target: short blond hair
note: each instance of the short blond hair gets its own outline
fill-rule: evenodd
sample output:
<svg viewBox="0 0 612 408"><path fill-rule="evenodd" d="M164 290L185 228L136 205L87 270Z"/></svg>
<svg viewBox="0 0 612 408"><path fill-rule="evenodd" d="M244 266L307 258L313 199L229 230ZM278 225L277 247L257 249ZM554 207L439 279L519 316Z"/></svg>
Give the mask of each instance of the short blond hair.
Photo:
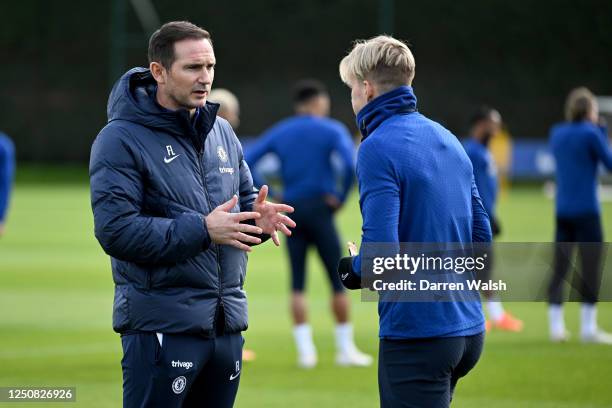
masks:
<svg viewBox="0 0 612 408"><path fill-rule="evenodd" d="M367 79L384 88L393 88L404 85L411 85L415 72L415 59L407 44L390 36L382 35L366 40L356 40L350 53L342 59L339 68L342 81L348 84L354 80L362 81Z"/></svg>
<svg viewBox="0 0 612 408"><path fill-rule="evenodd" d="M596 101L594 94L586 87L579 87L572 90L567 97L565 105L565 119L570 122L585 120L595 107Z"/></svg>
<svg viewBox="0 0 612 408"><path fill-rule="evenodd" d="M236 96L230 91L226 89L222 88L216 88L211 91L209 96L208 101L221 104L220 110L225 111L229 111L233 112L237 114L239 111L239 102Z"/></svg>

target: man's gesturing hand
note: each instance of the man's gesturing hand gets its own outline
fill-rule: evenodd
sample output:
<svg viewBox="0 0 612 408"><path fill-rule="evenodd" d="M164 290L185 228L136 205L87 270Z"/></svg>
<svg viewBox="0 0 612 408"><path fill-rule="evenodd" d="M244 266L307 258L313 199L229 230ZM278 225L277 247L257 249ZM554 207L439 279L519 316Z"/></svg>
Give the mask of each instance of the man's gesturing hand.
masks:
<svg viewBox="0 0 612 408"><path fill-rule="evenodd" d="M262 215L257 212L250 212L230 213L231 209L237 204L238 198L235 194L231 199L215 208L209 215L205 217L209 235L213 243L230 245L247 252L251 252L251 247L243 243L260 244L262 239L246 234L262 234L262 227L246 224L242 224L241 221L245 221L251 219L259 219Z"/></svg>
<svg viewBox="0 0 612 408"><path fill-rule="evenodd" d="M277 204L265 201L268 193L268 185L263 185L253 206L253 210L260 214L261 218L256 218L256 225L261 228L263 232L270 235L275 245L279 247L280 243L277 233L277 229L287 236L291 236L291 232L288 227L294 228L296 225L294 221L285 215L281 214L281 212L286 212L291 213L295 210L291 206L284 204Z"/></svg>

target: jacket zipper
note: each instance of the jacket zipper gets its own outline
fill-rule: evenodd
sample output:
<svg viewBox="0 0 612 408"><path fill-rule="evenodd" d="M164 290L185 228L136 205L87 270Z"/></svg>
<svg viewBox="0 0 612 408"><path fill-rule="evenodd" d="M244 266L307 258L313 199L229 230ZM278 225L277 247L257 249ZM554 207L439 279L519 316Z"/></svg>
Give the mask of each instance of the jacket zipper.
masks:
<svg viewBox="0 0 612 408"><path fill-rule="evenodd" d="M213 210L209 195L206 186L206 182L202 165L203 152L204 146L202 146L202 150L198 152L198 168L204 192L210 211ZM220 265L221 257L218 245L214 244L211 240L211 245L214 245L217 259L217 271L219 287L218 296L220 307L224 307L223 303L222 294L223 288L221 274L221 267ZM213 325L213 331L217 330L216 329L217 319L217 313L215 313Z"/></svg>

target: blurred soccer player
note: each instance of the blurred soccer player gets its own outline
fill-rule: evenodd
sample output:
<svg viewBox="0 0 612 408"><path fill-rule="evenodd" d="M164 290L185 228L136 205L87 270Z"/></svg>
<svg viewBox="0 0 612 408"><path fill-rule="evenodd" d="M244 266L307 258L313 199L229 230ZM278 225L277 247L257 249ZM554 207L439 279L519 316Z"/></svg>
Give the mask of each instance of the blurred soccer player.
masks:
<svg viewBox="0 0 612 408"><path fill-rule="evenodd" d="M314 367L317 362L317 356L308 319L305 292L305 264L308 247L315 245L325 267L332 286L333 294L331 305L336 321L336 363L340 365L355 365L366 366L371 364L373 358L360 352L354 344L352 327L349 321L349 300L336 272L337 264L341 256L338 234L334 225L333 214L343 205L354 179L353 146L347 129L339 122L328 118L330 106L329 96L323 84L314 80L303 80L296 85L294 98L295 116L285 119L264 133L258 141L245 153L256 185L262 185L263 181L256 171L256 162L268 153L274 153L280 160L283 189L282 194L271 190L271 195L288 203L296 209L292 217L298 225L287 242L292 272L292 287L291 308L294 324L294 336L298 353L298 366L306 368ZM332 163L332 156L336 152L343 162L341 189L336 186L337 178Z"/></svg>
<svg viewBox="0 0 612 408"><path fill-rule="evenodd" d="M219 104L219 108L217 115L222 118L226 119L235 131L239 127L240 121L240 107L238 99L231 91L223 88L216 88L211 91L207 101ZM256 356L255 352L251 349L243 348L242 355L243 361L247 362L255 360Z"/></svg>
<svg viewBox="0 0 612 408"><path fill-rule="evenodd" d="M208 99L209 101L220 104L217 115L227 120L235 131L240 126L240 107L238 99L231 91L221 88L217 88L212 90Z"/></svg>
<svg viewBox="0 0 612 408"><path fill-rule="evenodd" d="M5 233L5 225L7 217L11 191L15 169L15 151L14 146L10 138L4 133L0 132L0 238Z"/></svg>
<svg viewBox="0 0 612 408"><path fill-rule="evenodd" d="M501 116L497 110L487 107L481 107L472 117L470 121L470 139L464 143L464 147L472 163L476 185L489 218L494 238L501 232L500 225L496 213L496 203L498 192L498 184L497 167L489 148L489 143L494 134L499 131L501 124ZM484 292L487 301L486 306L494 328L507 331L520 332L523 328L523 322L504 310L501 302L490 292ZM492 261L492 250L488 250L489 260L484 274L480 274L481 280L488 280L490 277Z"/></svg>
<svg viewBox="0 0 612 408"><path fill-rule="evenodd" d="M556 233L555 242L560 243L577 243L581 262L580 279L573 278L574 287L581 295L581 339L585 342L612 344L612 335L601 330L597 325L596 310L601 274L601 247L598 243L603 241L600 207L597 197L597 172L599 164L603 163L608 170L612 170L612 155L605 127L599 125L598 105L593 94L587 88L578 88L571 91L567 99L565 109L566 122L553 127L550 136L550 146L556 162ZM549 287L549 312L550 336L552 341L566 341L569 334L565 327L562 304L563 300L563 284L572 260L573 244L556 244L554 274Z"/></svg>
<svg viewBox="0 0 612 408"><path fill-rule="evenodd" d="M361 243L437 242L441 243L483 241L491 241L489 220L479 197L469 159L456 137L440 125L417 112L417 101L411 85L415 72L415 60L409 48L402 42L387 36L379 36L367 41L358 41L340 64L340 77L351 89L351 100L362 138L357 160L357 173L363 222ZM381 407L449 407L456 382L474 367L480 356L484 339L484 318L479 301L451 302L380 302L379 303L380 335L378 375ZM343 282L348 288L357 289L361 284L361 253L354 257L342 258L339 267Z"/></svg>

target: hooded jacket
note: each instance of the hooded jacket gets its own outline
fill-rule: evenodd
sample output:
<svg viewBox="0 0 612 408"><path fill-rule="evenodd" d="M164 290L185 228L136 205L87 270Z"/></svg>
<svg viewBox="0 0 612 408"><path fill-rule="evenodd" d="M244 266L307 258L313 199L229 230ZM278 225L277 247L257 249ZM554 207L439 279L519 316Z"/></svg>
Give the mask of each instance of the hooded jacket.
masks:
<svg viewBox="0 0 612 408"><path fill-rule="evenodd" d="M233 247L211 243L204 217L235 194L241 199L231 212L250 211L257 194L239 142L227 121L216 116L219 104L206 103L191 120L187 110L169 111L156 102L156 83L148 69L134 68L126 73L114 86L108 101L108 122L93 143L90 160L91 202L94 216L95 234L105 252L110 255L115 289L113 313L113 327L116 332L149 331L168 333L196 333L210 337L215 336L216 320L222 307L225 333L238 332L247 329L247 299L243 288L247 259L246 253Z"/></svg>

